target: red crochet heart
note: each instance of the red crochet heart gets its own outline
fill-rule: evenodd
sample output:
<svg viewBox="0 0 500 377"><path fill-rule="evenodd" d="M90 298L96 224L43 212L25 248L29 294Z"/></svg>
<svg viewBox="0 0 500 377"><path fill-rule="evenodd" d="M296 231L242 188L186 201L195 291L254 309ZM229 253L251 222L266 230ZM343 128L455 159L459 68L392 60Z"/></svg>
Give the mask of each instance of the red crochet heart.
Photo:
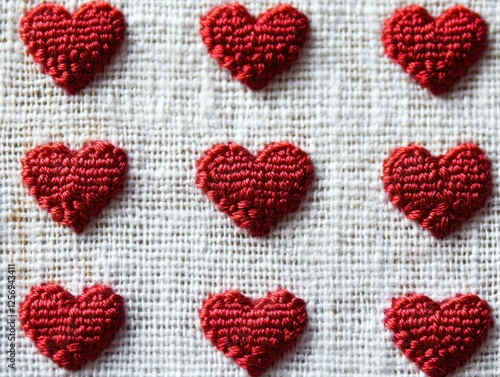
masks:
<svg viewBox="0 0 500 377"><path fill-rule="evenodd" d="M266 86L275 76L284 72L297 60L298 54L306 39L309 29L309 21L306 16L288 4L282 4L263 13L256 19L250 15L244 6L235 3L216 7L201 19L201 28L200 32L203 42L208 48L210 55L219 61L222 66L230 71L234 78L246 85L253 90L259 90Z"/></svg>
<svg viewBox="0 0 500 377"><path fill-rule="evenodd" d="M50 212L54 220L72 228L76 233L81 233L89 222L92 217L96 216L121 189L128 169L127 155L124 151L105 141L94 141L77 151L72 151L61 143L54 143L39 146L27 153L26 157L22 161L22 173L23 181L28 187L30 194L36 197L40 207Z"/></svg>
<svg viewBox="0 0 500 377"><path fill-rule="evenodd" d="M487 336L489 330L493 325L493 321L491 309L487 302L482 300L474 294L458 295L454 298L450 298L440 303L434 301L422 294L409 294L408 296L392 299L392 307L385 311L386 317L384 323L386 328L394 332L393 340L396 345L404 354L408 358L430 377L444 377L465 363L480 346Z"/></svg>
<svg viewBox="0 0 500 377"><path fill-rule="evenodd" d="M235 362L253 377L258 377L297 342L297 337L304 332L307 322L306 303L286 290L279 290L270 293L265 297L255 301L244 296L239 291L229 291L209 297L204 303L200 312L201 325L206 337L216 348L227 356L233 358Z"/></svg>
<svg viewBox="0 0 500 377"><path fill-rule="evenodd" d="M85 5L72 15L62 6L54 4L43 4L29 11L21 21L21 27L20 34L34 60L42 66L44 72L52 77L56 83L70 94L74 94L85 86L92 80L96 73L102 72L112 57L124 40L125 22L123 14L106 2L94 2Z"/></svg>
<svg viewBox="0 0 500 377"><path fill-rule="evenodd" d="M312 182L314 175L312 162L307 154L299 148L289 143L281 142L268 145L255 157L240 145L232 143L216 145L206 152L204 156L198 161L196 183L212 201L240 227L247 229L254 236L264 236L269 232L271 227L281 220L285 214L296 210Z"/></svg>
<svg viewBox="0 0 500 377"><path fill-rule="evenodd" d="M433 157L428 150L418 145L413 145L396 149L389 158L385 161L382 180L386 191L389 195L391 202L398 208L404 212L408 219L416 221L424 228L430 231L435 238L443 238L452 232L484 205L491 192L492 187L491 164L482 150L474 144L468 143L451 149L445 156Z"/></svg>
<svg viewBox="0 0 500 377"><path fill-rule="evenodd" d="M447 92L455 82L465 75L468 69L482 56L487 44L487 25L480 15L462 6L456 6L449 9L435 20L423 7L414 5L399 10L385 22L382 38L386 54L400 65L422 86L436 95Z"/></svg>
<svg viewBox="0 0 500 377"><path fill-rule="evenodd" d="M124 303L122 297L114 293L110 287L100 284L84 288L83 293L76 298L59 285L46 283L39 286L33 287L20 307L19 317L21 325L26 335L35 342L35 345L43 355L55 362L59 367L71 370L81 369L87 362L95 360L102 350L108 346L124 322Z"/></svg>

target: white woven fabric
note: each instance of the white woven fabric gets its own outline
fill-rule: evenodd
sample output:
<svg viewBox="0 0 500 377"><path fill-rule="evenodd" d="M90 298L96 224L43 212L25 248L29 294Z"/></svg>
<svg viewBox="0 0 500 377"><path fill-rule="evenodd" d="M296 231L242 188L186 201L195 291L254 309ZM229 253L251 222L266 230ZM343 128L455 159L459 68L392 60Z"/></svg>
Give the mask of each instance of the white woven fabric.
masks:
<svg viewBox="0 0 500 377"><path fill-rule="evenodd" d="M476 293L491 303L497 323L500 306L500 199L498 171L500 164L500 33L500 2L492 0L462 0L463 4L482 15L489 24L490 45L483 59L447 95L436 98L420 87L383 53L380 37L383 22L396 9L414 1L360 0L294 0L290 2L310 18L312 31L296 65L260 92L251 92L236 81L209 56L199 34L199 18L221 1L217 0L112 0L112 4L124 12L128 26L126 41L107 69L78 95L69 96L35 65L19 37L19 22L24 13L42 1L0 0L0 256L3 277L10 262L16 265L17 307L32 286L53 280L77 295L85 285L102 282L111 286L126 299L127 322L108 349L79 372L66 373L39 352L16 324L16 371L8 372L6 358L8 343L4 335L0 341L1 376L191 376L195 377L246 376L244 371L209 344L201 330L197 312L207 295L234 288L256 298L282 286L307 301L310 326L295 348L272 367L264 376L296 377L355 376L425 376L395 348L381 320L391 298L409 292L420 292L438 300L460 293ZM195 185L195 164L200 155L215 143L237 141L254 153L272 141L291 141L310 154L315 166L316 179L300 210L284 219L266 238L256 239L235 227ZM438 155L461 142L477 142L493 163L494 191L485 208L446 240L437 240L415 223L409 221L389 203L380 179L383 161L394 148L416 142ZM21 184L20 161L30 147L59 140L75 149L96 138L108 140L129 152L130 172L126 187L80 235L52 221ZM500 333L493 328L486 343L455 376L496 377L500 375ZM443 0L420 0L420 4L436 15L456 3ZM2 335L7 333L6 280L2 279L0 314ZM255 16L279 2L259 0L242 2ZM83 4L83 0L59 1L72 12Z"/></svg>

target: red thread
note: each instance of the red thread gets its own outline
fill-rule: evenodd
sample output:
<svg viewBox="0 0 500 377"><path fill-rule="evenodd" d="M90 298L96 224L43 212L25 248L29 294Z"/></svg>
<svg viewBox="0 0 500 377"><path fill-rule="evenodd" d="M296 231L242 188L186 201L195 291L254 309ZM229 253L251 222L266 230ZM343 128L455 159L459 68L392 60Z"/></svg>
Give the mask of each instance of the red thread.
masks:
<svg viewBox="0 0 500 377"><path fill-rule="evenodd" d="M307 324L307 314L305 302L286 290L280 290L268 293L267 297L254 301L237 291L227 291L221 294L214 295L205 300L200 311L201 326L207 339L220 351L232 359L253 377L258 377L288 350L296 344L298 336L303 333Z"/></svg>
<svg viewBox="0 0 500 377"><path fill-rule="evenodd" d="M215 7L201 19L201 28L200 32L203 42L208 48L210 54L213 58L218 59L221 66L229 70L234 78L246 85L253 90L259 90L266 86L275 76L284 72L297 60L298 54L305 41L309 31L309 21L306 16L288 4L282 4L269 10L262 14L256 19L249 14L245 7L237 3Z"/></svg>
<svg viewBox="0 0 500 377"><path fill-rule="evenodd" d="M93 141L77 151L73 151L60 142L39 146L28 152L26 156L22 161L22 173L23 181L28 187L30 195L35 196L41 208L47 210L51 213L53 220L70 227L77 233L81 233L89 222L91 218L97 215L122 188L128 169L127 155L124 151L105 141Z"/></svg>
<svg viewBox="0 0 500 377"><path fill-rule="evenodd" d="M404 354L408 358L430 377L444 377L465 363L480 346L487 336L489 330L493 325L493 321L491 309L487 302L482 300L474 294L458 295L454 298L450 298L440 303L434 301L422 294L410 294L404 297L392 298L392 307L385 311L386 317L384 323L386 328L394 332L393 340L396 345Z"/></svg>
<svg viewBox="0 0 500 377"><path fill-rule="evenodd" d="M69 370L80 370L87 362L95 360L102 350L107 348L124 322L125 315L123 298L106 285L100 284L84 288L83 293L75 298L73 295L60 286L55 284L46 283L39 286L33 287L20 306L19 319L26 336L33 340L36 346L44 356L48 357L60 367Z"/></svg>
<svg viewBox="0 0 500 377"><path fill-rule="evenodd" d="M483 151L471 142L454 148L443 156L433 157L428 150L418 145L412 145L396 149L384 163L382 181L392 203L404 213L408 219L416 221L424 228L430 231L435 238L443 238L459 227L463 221L467 220L479 209L483 207L492 190L491 165Z"/></svg>
<svg viewBox="0 0 500 377"><path fill-rule="evenodd" d="M435 20L423 7L414 5L397 11L385 23L385 27L382 34L382 41L385 47L385 51L388 56L403 67L421 86L430 90L433 94L438 95L447 92L467 71L482 56L487 44L487 25L480 15L462 6L456 6L448 10Z"/></svg>
<svg viewBox="0 0 500 377"><path fill-rule="evenodd" d="M97 73L102 72L123 41L126 27L123 14L106 2L92 2L81 7L77 12L72 15L63 7L55 4L43 4L29 11L21 21L21 37L35 61L43 67L43 71L54 79L56 83L70 94L74 94L87 85Z"/></svg>
<svg viewBox="0 0 500 377"><path fill-rule="evenodd" d="M312 182L314 177L313 165L308 155L299 148L289 143L280 142L268 145L255 157L243 147L233 143L216 145L207 151L198 161L196 183L212 201L240 227L246 229L254 236L265 236L273 226L281 220L285 214L296 210Z"/></svg>

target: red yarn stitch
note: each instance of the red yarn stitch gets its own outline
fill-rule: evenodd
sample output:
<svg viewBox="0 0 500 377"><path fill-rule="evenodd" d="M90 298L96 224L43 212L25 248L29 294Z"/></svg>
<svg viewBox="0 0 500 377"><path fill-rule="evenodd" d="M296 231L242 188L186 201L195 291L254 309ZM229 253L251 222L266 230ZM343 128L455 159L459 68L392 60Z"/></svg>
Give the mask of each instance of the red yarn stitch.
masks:
<svg viewBox="0 0 500 377"><path fill-rule="evenodd" d="M54 220L72 228L77 233L81 233L89 222L91 218L97 215L122 188L128 168L127 155L123 150L105 141L93 141L77 151L72 151L61 143L54 143L39 146L27 153L26 157L22 161L22 173L23 181L28 187L30 194L36 197L40 207L50 212Z"/></svg>
<svg viewBox="0 0 500 377"><path fill-rule="evenodd" d="M73 295L60 286L55 284L46 283L33 288L20 306L19 319L26 336L33 340L36 346L44 356L48 357L60 367L69 370L80 370L87 362L95 360L102 350L108 346L124 322L125 315L123 298L113 292L111 288L102 284L84 288L83 293L75 298Z"/></svg>
<svg viewBox="0 0 500 377"><path fill-rule="evenodd" d="M458 295L454 298L450 298L440 303L434 301L422 294L410 294L405 297L393 298L391 307L385 311L386 317L384 323L386 328L394 332L393 340L396 345L404 354L408 358L430 377L444 377L465 363L480 346L487 336L489 330L493 325L493 321L491 309L487 302L482 300L474 294Z"/></svg>
<svg viewBox="0 0 500 377"><path fill-rule="evenodd" d="M468 219L479 209L484 206L492 190L491 164L483 151L471 142L451 149L445 156L433 157L428 150L418 145L412 145L396 149L384 163L384 167L382 181L392 203L398 208L404 212L408 219L418 222L424 228L430 231L435 238L443 238L460 226L462 222Z"/></svg>
<svg viewBox="0 0 500 377"><path fill-rule="evenodd" d="M268 293L267 297L255 301L244 296L239 291L227 291L221 294L211 296L204 302L200 313L201 325L206 337L216 348L227 356L233 358L235 362L253 377L258 377L288 350L296 344L298 336L304 332L307 322L307 314L305 302L286 290L279 290L274 292Z"/></svg>
<svg viewBox="0 0 500 377"><path fill-rule="evenodd" d="M212 201L240 227L247 229L254 236L265 236L274 225L282 219L285 214L296 210L312 182L314 175L312 162L307 154L299 148L289 143L280 142L268 145L254 157L242 146L232 143L215 145L204 154L197 163L197 171L196 183Z"/></svg>
<svg viewBox="0 0 500 377"><path fill-rule="evenodd" d="M102 72L123 41L126 27L123 14L106 2L95 2L84 5L72 16L64 7L54 4L43 4L29 11L21 21L21 37L35 61L43 67L43 71L54 79L56 83L70 94L74 94L88 84L98 72Z"/></svg>
<svg viewBox="0 0 500 377"><path fill-rule="evenodd" d="M387 55L399 64L422 86L437 95L447 92L458 79L465 75L468 69L482 56L487 44L487 25L480 15L462 6L456 6L449 9L435 20L423 7L414 5L397 11L385 23L385 27L382 34L382 40Z"/></svg>
<svg viewBox="0 0 500 377"><path fill-rule="evenodd" d="M282 4L269 10L262 14L256 19L249 14L245 7L237 3L216 7L201 19L201 28L200 32L203 42L208 48L210 55L219 61L222 66L230 71L234 78L246 85L253 90L259 90L266 86L275 76L284 72L297 60L298 54L305 41L309 31L309 21L306 16L288 4Z"/></svg>

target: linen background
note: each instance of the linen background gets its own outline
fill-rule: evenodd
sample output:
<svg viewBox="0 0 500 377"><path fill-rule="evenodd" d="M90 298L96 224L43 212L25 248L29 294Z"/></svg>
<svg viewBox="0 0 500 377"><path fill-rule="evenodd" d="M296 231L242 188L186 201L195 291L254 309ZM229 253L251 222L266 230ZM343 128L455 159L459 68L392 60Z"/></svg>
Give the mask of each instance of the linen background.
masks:
<svg viewBox="0 0 500 377"><path fill-rule="evenodd" d="M384 20L400 7L410 5L412 1L364 0L294 0L289 2L310 18L312 30L296 64L262 91L252 92L236 81L209 56L199 34L199 19L222 0L112 0L112 4L124 13L128 27L126 40L109 66L76 96L69 96L35 65L19 37L19 22L23 15L41 1L0 0L0 260L4 277L9 263L16 264L17 307L32 286L52 280L78 295L84 286L104 282L125 298L127 314L126 325L99 358L74 374L60 369L39 353L17 324L16 352L17 370L9 373L6 363L8 341L4 335L0 343L1 376L143 376L244 377L247 373L209 344L201 330L197 313L207 295L234 288L255 299L282 286L307 301L310 326L294 348L263 376L351 376L425 376L396 349L381 321L392 297L419 291L438 301L458 293L476 293L489 302L499 324L500 210L499 176L500 159L500 2L489 0L464 0L460 3L481 14L489 25L489 46L484 56L446 96L434 97L384 55L380 35ZM291 141L310 154L315 167L316 180L298 211L286 217L266 238L253 238L238 228L195 186L196 160L215 143L238 142L254 153L273 141ZM467 140L479 144L493 163L494 190L484 209L445 240L437 240L389 204L381 183L382 163L393 149L414 142L425 146L436 156ZM26 151L40 144L58 140L77 150L88 140L106 139L128 151L130 170L125 188L79 236L53 221L21 184L20 162ZM498 377L500 373L500 333L494 327L482 348L453 376ZM254 16L280 3L274 0L241 1ZM456 3L442 0L419 0L435 17ZM0 314L2 334L6 334L6 279L2 279ZM84 0L57 1L73 13Z"/></svg>

